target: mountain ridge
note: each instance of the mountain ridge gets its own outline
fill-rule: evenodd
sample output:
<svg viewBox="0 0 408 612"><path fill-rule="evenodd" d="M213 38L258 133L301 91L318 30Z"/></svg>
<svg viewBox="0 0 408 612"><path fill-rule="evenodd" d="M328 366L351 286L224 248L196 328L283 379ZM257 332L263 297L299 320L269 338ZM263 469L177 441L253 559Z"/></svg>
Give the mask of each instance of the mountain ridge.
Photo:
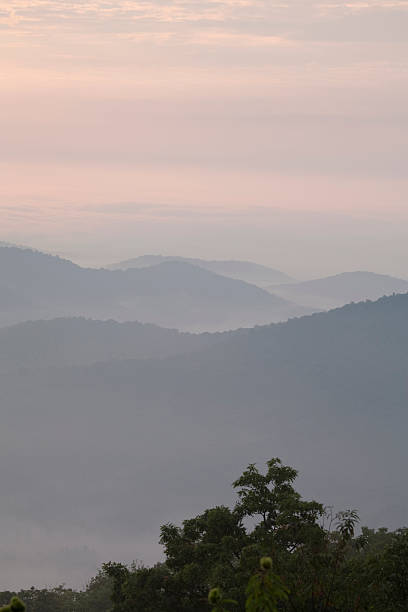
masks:
<svg viewBox="0 0 408 612"><path fill-rule="evenodd" d="M155 325L136 322L118 322L113 320L101 321L79 317L24 322L8 327L0 328L0 369L11 370L18 368L45 368L56 365L59 367L71 365L83 366L98 362L121 360L128 358L141 359L163 358L199 350L208 345L221 341L223 333L207 334L193 334L172 329L161 328Z"/></svg>
<svg viewBox="0 0 408 612"><path fill-rule="evenodd" d="M245 281L262 287L266 287L270 283L278 284L295 280L285 273L270 267L250 261L240 260L208 260L200 258L191 258L179 256L149 255L144 255L105 266L109 269L118 269L141 268L153 266L168 261L175 261L189 263L227 277Z"/></svg>
<svg viewBox="0 0 408 612"><path fill-rule="evenodd" d="M269 290L273 293L294 301L300 304L318 309L329 309L339 307L350 302L358 302L367 299L375 300L385 295L390 295L394 293L404 293L408 291L408 280L384 274L380 274L367 271L353 271L295 283L289 283L278 286L270 286Z"/></svg>
<svg viewBox="0 0 408 612"><path fill-rule="evenodd" d="M246 282L222 276L185 262L167 262L148 268L110 271L105 269L83 268L66 259L37 252L4 246L0 251L0 288L4 303L0 320L3 326L29 319L81 316L103 319L113 318L122 321L136 320L146 323L154 323L163 327L176 327L185 331L220 331L225 329L275 321L306 313L308 310Z"/></svg>
<svg viewBox="0 0 408 612"><path fill-rule="evenodd" d="M8 493L2 505L2 525L11 525L17 518L21 528L57 533L64 529L78 536L82 546L96 547L95 557L99 562L112 557L112 542L118 559L142 550L146 563L158 557L144 542L158 539L158 526L167 521L177 522L210 506L229 503L224 480L233 481L241 467L276 456L301 469L300 490L307 489L309 495L337 508L358 507L364 525L398 527L406 520L408 505L405 468L408 458L406 441L408 393L408 295L403 294L361 303L276 324L221 334L213 346L207 345L195 351L163 358L114 360L58 367L0 370L3 423L0 435L3 486ZM29 554L30 542L21 546L20 555Z"/></svg>

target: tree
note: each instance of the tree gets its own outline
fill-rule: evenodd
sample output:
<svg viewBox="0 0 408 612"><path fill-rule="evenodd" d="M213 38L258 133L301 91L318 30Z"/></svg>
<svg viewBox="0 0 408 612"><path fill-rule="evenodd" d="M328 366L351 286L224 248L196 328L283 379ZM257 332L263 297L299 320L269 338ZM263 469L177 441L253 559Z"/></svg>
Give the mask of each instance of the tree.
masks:
<svg viewBox="0 0 408 612"><path fill-rule="evenodd" d="M403 612L408 610L408 529L401 529L392 534L390 543L378 554L368 559L366 566L365 576L366 580L370 586L371 598L375 604L374 609L383 612Z"/></svg>
<svg viewBox="0 0 408 612"><path fill-rule="evenodd" d="M23 612L27 609L25 605L18 597L14 596L10 599L10 604L0 608L0 612Z"/></svg>
<svg viewBox="0 0 408 612"><path fill-rule="evenodd" d="M109 562L104 564L102 567L103 571L112 581L112 587L111 598L113 605L111 612L127 612L129 609L126 601L126 597L124 591L124 587L128 579L130 572L126 566L120 563Z"/></svg>
<svg viewBox="0 0 408 612"><path fill-rule="evenodd" d="M111 608L111 594L113 585L113 581L106 573L101 570L97 575L90 580L86 587L86 589L78 594L78 612L109 612Z"/></svg>
<svg viewBox="0 0 408 612"><path fill-rule="evenodd" d="M151 568L116 568L117 578L114 591L115 611L130 610L172 612L207 612L209 604L217 611L230 609L232 601L236 602L234 609L239 611L286 610L293 612L363 612L386 609L373 607L374 594L378 601L395 582L396 601L404 601L405 564L399 573L392 569L392 559L397 559L404 553L405 540L399 539L384 557L384 547L392 541L385 530L375 532L365 529L359 537L354 536L359 518L355 510L334 513L317 502L304 500L294 488L297 471L273 457L267 464L264 474L252 463L233 484L238 498L233 509L223 506L208 509L194 518L186 520L179 526L170 523L162 526L160 543L164 546L166 561ZM381 563L385 563L388 573L384 580L383 592L374 593L372 586L378 578ZM271 568L259 567L259 558L270 559ZM208 602L208 591L213 598Z"/></svg>
<svg viewBox="0 0 408 612"><path fill-rule="evenodd" d="M165 561L149 567L138 564L107 563L84 591L77 592L62 586L51 589L30 589L16 593L0 592L0 604L12 601L1 612L19 612L25 610L24 601L30 612L207 612L298 612L407 612L408 605L408 528L391 533L384 529L374 530L363 527L359 536L355 532L359 519L355 509L336 513L317 502L304 500L294 488L297 472L276 458L269 460L263 474L251 463L233 485L237 492L237 501L233 507L217 506L183 522L181 527L170 523L162 526L160 541L164 548Z"/></svg>
<svg viewBox="0 0 408 612"><path fill-rule="evenodd" d="M296 470L282 464L278 457L268 461L265 475L251 463L233 486L237 489L238 499L234 509L222 506L209 509L192 519L185 520L181 527L168 523L162 527L160 543L165 547L166 563L150 568L140 568L130 571L122 566L113 568L117 577L114 589L114 612L125 610L170 610L184 612L203 612L208 610L208 591L217 587L224 595L224 599L236 601L238 610L246 610L246 590L249 579L254 589L261 574L257 570L260 557L271 557L274 568L274 579L268 578L271 586L281 584L281 592L288 593L288 606L294 610L329 610L328 602L338 583L332 579L333 572L337 572L343 543L350 535L352 515L344 514L339 523L339 531L333 536L322 526L321 520L325 513L323 506L315 501L304 501L292 485L298 474ZM327 561L332 560L327 570Z"/></svg>

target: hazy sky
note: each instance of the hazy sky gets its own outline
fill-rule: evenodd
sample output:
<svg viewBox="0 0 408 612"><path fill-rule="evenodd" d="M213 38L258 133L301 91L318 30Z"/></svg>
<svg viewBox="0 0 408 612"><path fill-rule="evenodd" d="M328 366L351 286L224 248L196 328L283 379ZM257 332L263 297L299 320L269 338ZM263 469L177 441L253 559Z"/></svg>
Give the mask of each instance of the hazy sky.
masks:
<svg viewBox="0 0 408 612"><path fill-rule="evenodd" d="M352 269L367 268L406 276L408 204L408 129L408 1L216 0L114 0L0 0L0 75L1 79L0 148L0 238L52 250L84 263L101 263L147 252L196 256L251 258L302 276Z"/></svg>

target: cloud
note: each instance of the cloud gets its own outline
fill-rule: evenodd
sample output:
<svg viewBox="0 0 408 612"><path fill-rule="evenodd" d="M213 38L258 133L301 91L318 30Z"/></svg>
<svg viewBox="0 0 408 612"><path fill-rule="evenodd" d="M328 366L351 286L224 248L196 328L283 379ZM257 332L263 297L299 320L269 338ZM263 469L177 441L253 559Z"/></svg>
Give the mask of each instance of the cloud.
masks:
<svg viewBox="0 0 408 612"><path fill-rule="evenodd" d="M324 41L328 44L337 42L382 43L407 43L408 19L408 4L398 3L391 4L381 3L373 3L369 5L364 4L347 5L342 7L332 6L322 17L304 25L298 32L298 36L305 39L315 41Z"/></svg>
<svg viewBox="0 0 408 612"><path fill-rule="evenodd" d="M0 70L3 81L0 158L4 172L0 192L3 205L33 203L34 208L7 211L8 224L48 228L62 215L52 207L59 203L130 201L161 203L174 207L174 215L181 215L178 207L220 204L230 211L249 202L265 204L279 200L285 207L305 193L301 186L306 181L315 181L307 206L349 206L347 187L352 181L387 183L387 190L371 188L358 191L354 205L363 208L387 207L390 200L406 200L405 161L407 154L406 123L408 2L304 0L140 0L0 0L1 47ZM35 206L48 210L50 215L36 218ZM85 212L66 210L68 218L84 216ZM375 195L381 193L382 205Z"/></svg>
<svg viewBox="0 0 408 612"><path fill-rule="evenodd" d="M176 0L172 2L148 0L136 3L123 0L116 2L97 0L93 2L63 2L59 0L0 0L0 20L10 28L26 35L37 35L39 30L51 32L57 26L59 35L66 33L108 35L112 34L149 32L164 24L172 26L175 31L186 30L197 25L204 30L216 24L222 25L226 32L240 31L253 36L269 34L281 38L302 38L331 41L333 37L340 40L356 39L362 41L367 39L392 40L392 36L400 38L403 34L408 14L408 4L404 2L335 2L299 1L293 0L289 3L260 0L209 0L199 3L193 0ZM216 36L213 42L217 44Z"/></svg>

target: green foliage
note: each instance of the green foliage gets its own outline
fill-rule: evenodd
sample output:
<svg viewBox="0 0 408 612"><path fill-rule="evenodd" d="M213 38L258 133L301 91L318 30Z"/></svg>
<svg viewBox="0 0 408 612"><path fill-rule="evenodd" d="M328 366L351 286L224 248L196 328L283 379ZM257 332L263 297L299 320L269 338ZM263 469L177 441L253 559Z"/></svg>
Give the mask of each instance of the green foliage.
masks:
<svg viewBox="0 0 408 612"><path fill-rule="evenodd" d="M224 598L221 591L218 587L214 587L216 588L211 589L208 596L208 600L211 606L213 606L211 612L229 612L225 606L236 605L237 602L233 600Z"/></svg>
<svg viewBox="0 0 408 612"><path fill-rule="evenodd" d="M25 604L28 612L109 612L111 605L111 601L110 597L112 588L112 583L109 577L100 571L89 583L84 591L76 591L72 589L66 588L63 585L49 589L37 589L33 587L25 590L21 590L16 594L8 592L0 593L0 606L7 601L13 596L18 596ZM5 610L10 610L6 606ZM0 611L4 608L0 607Z"/></svg>
<svg viewBox="0 0 408 612"><path fill-rule="evenodd" d="M223 506L208 509L194 518L186 520L181 525L167 524L162 527L160 540L166 555L165 562L150 568L140 567L128 568L120 564L109 564L103 567L113 581L112 600L114 604L113 612L136 611L155 612L226 612L233 609L239 612L388 612L392 610L408 610L406 589L407 579L407 532L390 534L385 530L372 531L364 527L360 535L354 534L359 520L356 510L348 510L335 514L317 502L304 500L295 489L296 470L283 464L277 457L268 461L265 473L261 473L254 464L250 465L234 483L238 499L233 509Z"/></svg>
<svg viewBox="0 0 408 612"><path fill-rule="evenodd" d="M9 592L0 593L0 605L11 600L0 612L19 612L26 609L16 596L24 601L29 612L210 612L366 612L408 612L408 529L402 529L392 533L385 529L374 530L364 527L356 534L359 518L355 509L335 513L317 502L304 500L293 487L298 473L275 457L268 462L265 473L261 473L254 464L250 465L234 483L238 499L235 507L218 506L184 522L179 526L169 523L162 527L160 540L165 552L165 562L149 567L138 564L107 563L84 591L77 592L62 586L52 589L31 589L14 594Z"/></svg>
<svg viewBox="0 0 408 612"><path fill-rule="evenodd" d="M74 590L67 589L63 585L50 589L36 589L33 587L29 589L20 591L18 594L27 606L29 612L65 612L65 610L74 609L78 603L77 599L78 595Z"/></svg>
<svg viewBox="0 0 408 612"><path fill-rule="evenodd" d="M15 596L10 599L10 604L0 608L0 612L23 612L27 609L26 608L25 604L17 597Z"/></svg>
<svg viewBox="0 0 408 612"><path fill-rule="evenodd" d="M111 597L113 604L112 612L126 612L129 610L124 592L124 586L126 583L129 576L129 570L124 564L110 562L103 565L103 572L112 579L112 592Z"/></svg>
<svg viewBox="0 0 408 612"><path fill-rule="evenodd" d="M213 608L224 609L234 602L239 610L246 610L246 587L251 577L257 571L250 584L251 591L250 602L257 602L256 589L272 598L275 606L278 596L284 601L284 595L292 591L289 571L285 583L266 567L259 569L259 557L273 557L273 562L279 574L297 564L299 573L304 569L300 562L306 546L323 538L323 531L317 520L322 517L324 510L320 503L304 501L292 486L298 472L281 464L278 458L268 461L266 474L262 474L251 464L233 486L238 489L238 502L233 509L222 506L209 509L195 518L184 521L181 527L171 524L163 525L161 532L161 543L164 547L166 558L165 564L149 568L137 568L131 572L122 566L113 565L103 567L115 580L112 598L115 612L121 612L126 609L139 610L171 610L208 612L208 593L211 588L219 588L223 598L213 604ZM253 523L255 518L255 526L251 529L246 526L247 522Z"/></svg>
<svg viewBox="0 0 408 612"><path fill-rule="evenodd" d="M269 557L263 557L260 562L260 568L257 573L250 578L246 591L247 598L246 603L246 612L278 612L277 606L280 601L284 601L288 599L288 590L284 585L280 578L272 572L272 559Z"/></svg>
<svg viewBox="0 0 408 612"><path fill-rule="evenodd" d="M366 580L370 581L370 588L373 600L375 604L373 609L383 612L403 612L408 610L408 529L401 529L394 533L388 546L379 554L369 559L368 564L366 564Z"/></svg>
<svg viewBox="0 0 408 612"><path fill-rule="evenodd" d="M78 600L78 604L77 608L73 607L69 612L109 612L111 605L111 595L113 583L112 579L107 574L100 570L97 575L90 580L85 590L77 594Z"/></svg>

